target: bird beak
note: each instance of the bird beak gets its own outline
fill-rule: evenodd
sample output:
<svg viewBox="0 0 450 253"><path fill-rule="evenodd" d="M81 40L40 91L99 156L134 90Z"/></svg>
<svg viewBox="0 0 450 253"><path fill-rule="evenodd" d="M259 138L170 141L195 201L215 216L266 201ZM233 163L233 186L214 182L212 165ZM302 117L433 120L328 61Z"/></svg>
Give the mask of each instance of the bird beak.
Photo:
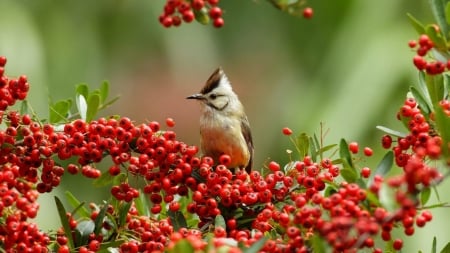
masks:
<svg viewBox="0 0 450 253"><path fill-rule="evenodd" d="M193 99L200 100L204 99L204 98L203 94L202 94L198 93L200 94L195 94L187 97L186 99Z"/></svg>

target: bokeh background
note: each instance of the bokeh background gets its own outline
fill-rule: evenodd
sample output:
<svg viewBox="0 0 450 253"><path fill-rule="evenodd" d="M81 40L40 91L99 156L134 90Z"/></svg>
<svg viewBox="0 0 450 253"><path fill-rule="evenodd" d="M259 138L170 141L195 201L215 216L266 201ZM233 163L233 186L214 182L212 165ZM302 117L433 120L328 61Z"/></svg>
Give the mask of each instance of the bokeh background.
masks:
<svg viewBox="0 0 450 253"><path fill-rule="evenodd" d="M99 115L115 114L127 116L138 122L156 120L162 122L168 117L175 118L178 138L190 144L199 144L198 129L199 107L195 102L185 100L185 96L198 92L211 73L219 66L223 67L245 107L251 124L256 149L255 166L260 169L271 158L283 163L290 160L285 150L294 148L288 139L281 134L282 127L289 126L297 133L320 134L322 122L325 144L337 143L340 138L359 142L361 147L372 146L376 155L361 162L374 168L384 153L379 144L382 133L374 127L380 125L401 129L395 115L409 87L415 84L417 75L411 60L414 55L407 46L408 40L418 38L408 21L405 13L412 13L425 23L432 20L426 0L330 1L308 1L315 12L313 20L307 20L282 13L263 0L222 0L221 6L224 10L225 27L219 29L198 24L184 24L178 28L165 29L158 22L165 0L140 0L52 1L0 0L0 54L8 57L7 74L11 76L26 74L32 84L29 99L35 111L43 118L48 116L48 102L73 97L75 84L85 82L95 89L103 80L111 81L111 96L120 95L121 99ZM91 182L79 176L64 176L65 186L41 198L41 211L37 221L45 229L59 227L52 194L62 194L67 190L74 192L84 201L99 200L107 197L107 190L92 187ZM439 249L450 240L448 233L448 210L436 208L434 221L425 228L417 230L412 240L399 233L406 240L404 252L428 251L431 247L432 237L436 234ZM439 188L444 201L450 187L448 183Z"/></svg>

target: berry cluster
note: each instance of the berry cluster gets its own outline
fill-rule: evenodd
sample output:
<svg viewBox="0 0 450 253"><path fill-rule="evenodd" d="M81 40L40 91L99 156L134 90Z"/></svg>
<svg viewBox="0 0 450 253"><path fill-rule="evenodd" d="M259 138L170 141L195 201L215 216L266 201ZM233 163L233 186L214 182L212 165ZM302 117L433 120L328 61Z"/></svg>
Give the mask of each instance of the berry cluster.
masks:
<svg viewBox="0 0 450 253"><path fill-rule="evenodd" d="M435 46L432 40L427 36L429 35L422 34L416 42L416 40L412 40L408 43L409 47L416 50L416 55L413 59L413 62L416 68L421 71L425 70L427 74L432 75L437 75L442 73L450 68L450 61L444 62L437 60L432 61L428 61L424 58L428 53Z"/></svg>
<svg viewBox="0 0 450 253"><path fill-rule="evenodd" d="M26 97L29 87L26 76L22 76L16 79L8 78L4 73L4 69L6 62L6 57L0 57L0 123L4 120L8 127L4 131L0 129L0 241L0 245L7 252L26 252L30 249L34 252L45 252L50 241L48 236L39 230L36 224L27 221L36 217L40 205L37 203L38 193L34 188L34 182L36 182L37 173L31 177L27 174L26 163L31 165L31 161L24 159L18 159L17 153L25 153L25 148L17 147L17 139L19 122L24 121L28 122L28 118L20 119L19 115L15 112L9 112L5 113L8 107L15 104L16 101L22 100ZM40 152L34 152L27 157L34 156ZM21 142L25 145L25 138Z"/></svg>
<svg viewBox="0 0 450 253"><path fill-rule="evenodd" d="M441 147L442 141L440 136L433 132L430 115L424 115L418 107L418 105L414 98L408 98L400 109L397 116L399 120L407 122L409 133L404 137L399 137L396 144L393 148L396 164L404 169L404 173L389 180L390 186L399 187L406 184L406 193L411 194L416 194L424 187L428 187L434 183L441 180L442 176L436 169L429 166L424 162L426 158L436 159L440 157L441 153ZM384 135L382 141L383 148L390 148L393 142L391 135ZM446 102L444 101L440 103L445 107Z"/></svg>
<svg viewBox="0 0 450 253"><path fill-rule="evenodd" d="M373 244L377 235L386 241L390 240L393 227L403 227L406 235L414 234L414 225L422 227L433 218L428 211L418 211L417 193L443 178L437 170L425 164L425 158L437 159L441 153L441 138L432 131L431 116L423 115L414 99L407 99L399 114L399 119L408 122L409 135L399 139L393 148L396 164L405 171L398 176L384 180L381 175L375 175L368 186L363 188L372 171L365 166L348 182L340 180L344 168L342 160L306 155L297 161L292 161L283 168L275 161L268 162L265 170L248 172L238 168L228 168L232 157L223 154L217 162L208 157L197 157L198 148L178 141L173 130L162 130L158 122L135 124L128 118L101 118L88 122L78 119L57 127L39 122L28 114L22 114L7 107L24 98L29 87L25 76L12 80L4 75L5 57L0 57L0 70L2 83L1 118L6 127L0 134L0 244L8 252L22 252L31 248L37 252L46 252L51 241L59 253L66 253L75 249L81 252L96 252L115 240L123 240L113 245L121 252L161 252L167 247L175 247L178 242L187 241L197 250L206 250L209 246L202 239L207 232L214 234L213 244L217 247L227 246L227 250L239 252L238 248L228 245L230 240L248 246L265 237L269 237L261 250L265 252L311 252L310 238L316 234L325 239L335 252L355 252L361 248L370 248L377 252L382 252ZM88 178L110 178L112 201L99 206L92 204L90 216L76 220L73 214L67 214L70 232L61 228L53 237L41 232L27 219L36 217L38 206L36 200L40 193L48 192L60 185L62 176L67 171L70 175L79 173ZM399 205L397 210L389 211L368 196L378 197L384 181L395 190L395 199ZM137 212L137 197L148 198L150 217ZM185 216L196 216L195 229L176 226ZM359 143L351 142L348 146L348 160L360 152ZM393 141L391 136L387 135L383 137L383 147L391 148ZM447 115L450 110L450 103L442 100L441 105ZM397 251L404 246L400 238L392 245ZM132 177L139 178L143 187L132 185ZM111 164L104 172L100 168L106 158ZM87 235L82 235L87 227L100 226ZM363 149L364 156L371 156L374 152L368 147ZM167 128L175 127L174 119L167 118ZM226 223L218 226L216 221L221 215ZM282 134L290 136L293 131L285 127ZM171 214L181 215L180 221Z"/></svg>
<svg viewBox="0 0 450 253"><path fill-rule="evenodd" d="M219 28L224 25L224 21L222 17L222 9L218 5L220 0L193 0L189 1L185 0L167 0L166 5L165 3L163 14L160 15L159 20L162 25L167 28L173 26L180 26L183 21L189 23L196 19L200 22L205 23L209 22L209 18L211 18L213 26Z"/></svg>

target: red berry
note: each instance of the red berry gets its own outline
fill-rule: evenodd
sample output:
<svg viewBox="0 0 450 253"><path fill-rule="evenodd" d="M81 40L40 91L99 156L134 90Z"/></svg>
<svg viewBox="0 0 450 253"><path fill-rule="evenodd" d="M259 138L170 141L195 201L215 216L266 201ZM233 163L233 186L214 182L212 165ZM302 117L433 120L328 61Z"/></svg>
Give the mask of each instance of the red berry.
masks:
<svg viewBox="0 0 450 253"><path fill-rule="evenodd" d="M271 171L275 172L280 170L280 166L277 162L273 161L272 160L269 164L269 166L268 166Z"/></svg>
<svg viewBox="0 0 450 253"><path fill-rule="evenodd" d="M397 239L395 240L394 240L393 244L393 248L396 250L400 250L403 246L403 241L401 239Z"/></svg>
<svg viewBox="0 0 450 253"><path fill-rule="evenodd" d="M166 125L169 127L174 127L175 126L175 122L173 118L167 118L166 121Z"/></svg>
<svg viewBox="0 0 450 253"><path fill-rule="evenodd" d="M223 26L224 24L224 20L221 18L216 18L215 20L214 18L213 25L214 27L219 28Z"/></svg>
<svg viewBox="0 0 450 253"><path fill-rule="evenodd" d="M6 57L2 56L0 56L0 67L4 67L6 65L7 59Z"/></svg>
<svg viewBox="0 0 450 253"><path fill-rule="evenodd" d="M349 143L349 150L354 154L358 153L359 147L358 143L356 142L353 142Z"/></svg>
<svg viewBox="0 0 450 253"><path fill-rule="evenodd" d="M303 9L303 16L306 20L307 19L313 18L312 17L314 13L313 14L313 9L309 7L307 7Z"/></svg>
<svg viewBox="0 0 450 253"><path fill-rule="evenodd" d="M373 152L373 150L371 148L367 147L365 147L364 150L364 154L367 156L372 156Z"/></svg>
<svg viewBox="0 0 450 253"><path fill-rule="evenodd" d="M215 20L221 17L222 17L222 11L220 7L215 7L217 6L213 7L209 10L209 16L213 19Z"/></svg>
<svg viewBox="0 0 450 253"><path fill-rule="evenodd" d="M411 40L408 42L408 46L411 48L415 48L417 45L417 41L415 40Z"/></svg>
<svg viewBox="0 0 450 253"><path fill-rule="evenodd" d="M286 127L282 129L282 133L287 136L291 135L293 133L291 129L287 127Z"/></svg>
<svg viewBox="0 0 450 253"><path fill-rule="evenodd" d="M369 177L371 173L371 169L368 167L363 167L361 171L361 176L365 178L368 178Z"/></svg>

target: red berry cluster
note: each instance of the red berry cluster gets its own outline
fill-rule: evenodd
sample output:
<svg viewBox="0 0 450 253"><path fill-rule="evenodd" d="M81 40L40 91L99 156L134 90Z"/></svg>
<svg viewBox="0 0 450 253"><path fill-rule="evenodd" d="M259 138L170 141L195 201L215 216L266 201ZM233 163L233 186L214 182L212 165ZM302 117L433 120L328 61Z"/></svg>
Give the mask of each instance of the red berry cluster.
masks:
<svg viewBox="0 0 450 253"><path fill-rule="evenodd" d="M421 71L425 70L427 74L431 75L435 75L440 74L449 69L450 69L450 61L444 62L437 60L432 61L428 61L424 58L430 50L434 48L434 44L432 40L426 35L422 34L416 42L416 40L412 40L408 43L409 47L416 50L416 56L414 56L413 61L416 68Z"/></svg>
<svg viewBox="0 0 450 253"><path fill-rule="evenodd" d="M17 145L18 126L21 121L28 121L28 118L20 119L19 115L15 112L9 112L5 114L7 108L12 105L18 100L22 100L26 97L29 87L26 76L22 76L16 79L10 79L4 73L4 69L6 62L6 58L0 56L0 122L4 120L8 127L4 130L0 130L0 241L0 246L7 252L31 252L46 252L50 241L48 236L39 230L36 224L28 222L28 220L36 217L39 206L37 202L38 192L33 188L36 181L37 174L28 178L25 166L31 166L31 161L26 159L18 159L16 153L26 153L25 148L14 146ZM25 145L25 139L20 141ZM35 153L29 155L37 155Z"/></svg>
<svg viewBox="0 0 450 253"><path fill-rule="evenodd" d="M389 180L391 186L399 187L406 184L406 192L410 194L415 194L423 187L428 187L434 182L441 180L442 176L436 169L429 166L425 163L425 158L437 159L441 153L441 146L442 142L441 137L435 134L429 122L431 120L430 115L424 115L418 107L417 103L414 98L408 98L398 113L398 119L403 120L407 123L409 133L404 137L398 137L396 145L392 148L394 153L396 164L404 169L404 173ZM390 148L392 143L392 137L388 135L384 135L382 141L384 148Z"/></svg>
<svg viewBox="0 0 450 253"><path fill-rule="evenodd" d="M193 21L197 15L199 19L207 19L208 17L212 19L213 26L219 28L224 25L224 21L222 17L222 9L218 5L220 0L193 0L189 1L185 0L167 0L165 5L163 14L159 18L160 23L165 27L180 26L183 21L189 23Z"/></svg>

